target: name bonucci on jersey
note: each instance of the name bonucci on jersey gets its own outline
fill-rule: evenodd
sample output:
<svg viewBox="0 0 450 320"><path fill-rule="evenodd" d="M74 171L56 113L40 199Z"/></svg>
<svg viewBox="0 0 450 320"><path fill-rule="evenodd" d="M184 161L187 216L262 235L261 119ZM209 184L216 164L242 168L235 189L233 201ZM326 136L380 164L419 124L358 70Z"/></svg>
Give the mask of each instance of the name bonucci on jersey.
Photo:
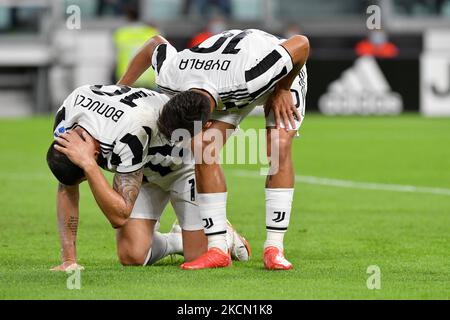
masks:
<svg viewBox="0 0 450 320"><path fill-rule="evenodd" d="M58 111L55 120L54 136L56 137L77 126L84 128L95 139L100 142L101 154L105 169L115 172L124 173L135 171L144 167L157 173L163 177L173 171L173 167L170 157L170 151L173 147L169 142L158 134L156 123L161 109L169 99L166 95L157 93L146 89L112 85L108 86L96 85L92 86L88 85L75 89L64 102Z"/></svg>
<svg viewBox="0 0 450 320"><path fill-rule="evenodd" d="M257 29L249 29L247 30L229 30L209 38L200 44L192 48L177 52L175 48L169 44L162 44L157 47L152 56L152 65L156 73L156 82L160 89L170 95L193 88L202 89L210 93L216 101L217 109L224 110L244 107L255 101L273 88L275 84L292 70L293 66L291 57L284 47L280 45L284 40Z"/></svg>

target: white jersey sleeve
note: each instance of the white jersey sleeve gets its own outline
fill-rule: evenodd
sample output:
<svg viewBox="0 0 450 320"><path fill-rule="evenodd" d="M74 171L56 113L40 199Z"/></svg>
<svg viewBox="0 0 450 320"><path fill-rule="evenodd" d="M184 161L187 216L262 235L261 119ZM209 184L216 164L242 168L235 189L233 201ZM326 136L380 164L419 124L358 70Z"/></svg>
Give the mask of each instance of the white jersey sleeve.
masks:
<svg viewBox="0 0 450 320"><path fill-rule="evenodd" d="M156 77L156 83L165 93L174 94L194 88L207 90L215 100L218 109L242 108L272 89L274 85L293 69L293 65L291 57L287 51L281 44L283 40L260 30L250 29L246 30L230 30L209 38L195 47L176 53L175 49L169 45L160 45L154 53L152 58L153 66L157 72Z"/></svg>

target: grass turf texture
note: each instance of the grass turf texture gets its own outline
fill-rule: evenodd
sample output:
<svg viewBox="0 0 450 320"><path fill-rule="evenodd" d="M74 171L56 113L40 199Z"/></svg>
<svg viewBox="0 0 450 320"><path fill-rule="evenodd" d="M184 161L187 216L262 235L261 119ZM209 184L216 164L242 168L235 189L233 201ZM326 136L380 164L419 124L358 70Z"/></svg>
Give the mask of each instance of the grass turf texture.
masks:
<svg viewBox="0 0 450 320"><path fill-rule="evenodd" d="M428 299L433 298L448 299L450 290L449 256L450 248L450 196L373 190L361 190L297 183L290 229L285 239L286 255L294 263L294 270L287 272L267 272L262 267L262 246L265 236L264 179L255 174L254 178L240 177L232 172L237 168L255 170L255 166L226 166L229 192L228 215L233 224L250 241L254 256L250 263L234 263L233 268L198 271L183 271L178 268L181 258L173 262L166 260L153 267L121 267L116 258L114 232L97 207L86 185L82 186L78 248L79 262L87 268L82 273L81 290L67 290L66 285L67 274L49 272L49 268L59 263L59 249L55 213L55 198L56 184L45 164L45 154L51 139L51 118L39 118L23 120L0 120L0 182L0 299L42 298L83 299L117 298L134 299L352 299ZM359 181L450 188L450 119L424 119L414 115L391 118L327 118L317 115L308 115L301 131L302 137L294 142L294 160L297 174ZM381 290L367 290L368 265L378 265L381 269ZM175 216L170 208L162 220L162 231L168 230ZM242 127L262 127L263 119L250 117Z"/></svg>

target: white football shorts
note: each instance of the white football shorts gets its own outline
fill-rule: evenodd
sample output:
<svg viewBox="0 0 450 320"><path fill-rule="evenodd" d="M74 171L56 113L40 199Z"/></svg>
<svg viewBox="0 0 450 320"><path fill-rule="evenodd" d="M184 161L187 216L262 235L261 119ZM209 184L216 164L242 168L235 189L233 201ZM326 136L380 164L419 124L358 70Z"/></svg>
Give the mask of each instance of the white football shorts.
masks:
<svg viewBox="0 0 450 320"><path fill-rule="evenodd" d="M182 230L191 231L203 230L203 225L200 217L199 208L196 202L195 174L193 169L189 175L173 175L174 179L168 189L162 187L155 181L143 183L131 214L130 218L141 219L159 220L165 209L169 201L173 207Z"/></svg>
<svg viewBox="0 0 450 320"><path fill-rule="evenodd" d="M268 92L255 102L241 109L225 110L214 110L211 115L210 119L219 121L231 124L237 127L240 123L255 107L264 106L264 104L271 92ZM301 116L301 119L295 119L295 129L290 126L289 130L298 130L300 127L305 115L305 110L307 86L307 74L306 67L303 67L291 86L291 91L294 103ZM266 127L276 127L275 117L272 109L266 117ZM284 124L282 120L279 125L284 129Z"/></svg>

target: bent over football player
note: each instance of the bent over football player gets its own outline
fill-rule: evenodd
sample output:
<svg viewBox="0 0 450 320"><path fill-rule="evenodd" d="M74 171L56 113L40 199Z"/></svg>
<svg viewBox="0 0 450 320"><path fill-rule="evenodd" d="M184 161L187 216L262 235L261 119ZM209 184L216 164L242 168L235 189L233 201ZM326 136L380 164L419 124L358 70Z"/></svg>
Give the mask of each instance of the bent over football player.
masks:
<svg viewBox="0 0 450 320"><path fill-rule="evenodd" d="M194 166L188 157L183 157L183 151L172 152L176 146L159 134L156 123L160 111L168 100L168 96L144 89L134 89L124 86L85 85L74 90L64 102L56 114L54 129L54 141L48 150L47 161L52 172L59 181L57 196L57 214L62 253L62 264L52 269L57 271L79 268L76 257L76 238L78 223L79 184L86 179L99 207L113 227L117 229L117 251L120 262L124 265L150 265L169 254L184 253L185 261L193 261L207 251L207 245L196 199ZM154 230L169 200L173 206L180 225L175 224L170 233L164 235ZM228 225L228 242L241 260L248 260L247 242ZM115 172L113 186L109 185L100 168ZM198 114L193 117L200 119L202 115Z"/></svg>
<svg viewBox="0 0 450 320"><path fill-rule="evenodd" d="M294 171L291 157L291 146L304 117L305 99L307 87L307 76L305 64L309 53L309 43L306 37L298 35L286 40L278 38L261 30L252 29L248 30L229 30L209 38L195 47L178 52L164 38L157 36L149 40L131 61L128 70L118 83L131 85L147 67L152 66L156 72L156 83L162 91L173 96L160 115L161 130L169 139L176 128L184 128L186 121L201 110L208 113L211 123L203 132L213 129L220 131L225 142L227 129L235 129L241 121L255 106L264 105L266 114L267 142L267 153L270 160L271 150L279 150L278 170L267 176L265 187L266 202L266 225L267 235L264 247L264 264L267 269L276 270L286 270L292 268L292 264L284 257L283 239L289 225L294 189ZM181 266L186 269L197 269L229 266L231 262L226 241L226 211L227 191L224 175L218 162L212 163L198 160L195 165L199 204L202 218L213 222L213 227L204 230L208 237L208 252L194 261L185 263ZM205 150L212 141L205 141L196 137L194 141L194 150L199 150L196 144L200 143L200 150Z"/></svg>

